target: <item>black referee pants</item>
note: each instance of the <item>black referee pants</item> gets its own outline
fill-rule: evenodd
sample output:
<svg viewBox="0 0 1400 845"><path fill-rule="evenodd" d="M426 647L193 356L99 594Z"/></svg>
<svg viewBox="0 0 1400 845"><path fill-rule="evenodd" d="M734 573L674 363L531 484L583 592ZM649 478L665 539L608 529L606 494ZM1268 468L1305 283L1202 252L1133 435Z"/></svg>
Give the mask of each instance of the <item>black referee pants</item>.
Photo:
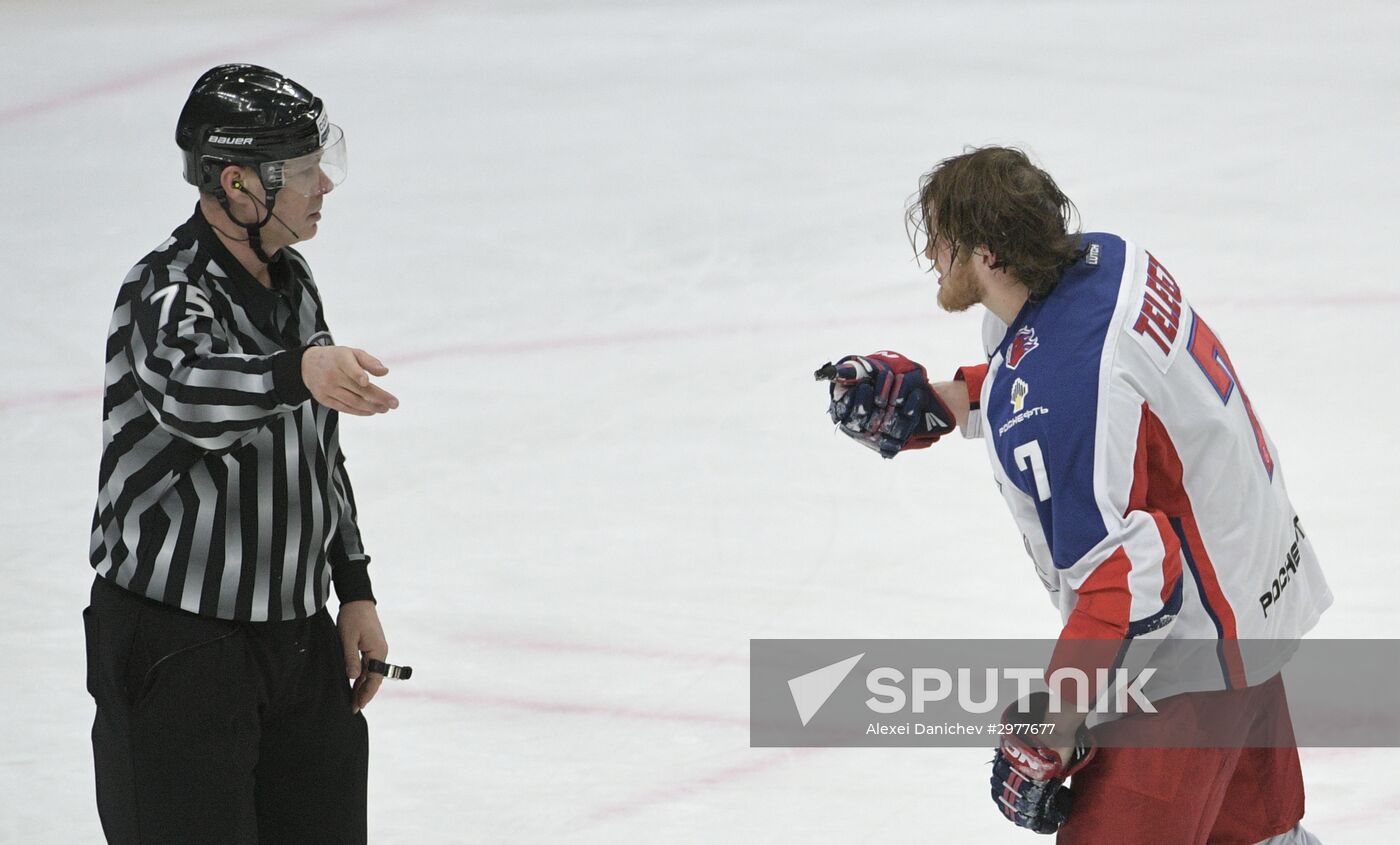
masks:
<svg viewBox="0 0 1400 845"><path fill-rule="evenodd" d="M87 687L98 705L92 733L99 815L108 841L116 845L272 845L279 843L342 845L366 842L367 725L362 714L353 714L338 631L324 608L311 619L261 623L233 622L198 616L146 599L98 578L83 616L87 641Z"/></svg>

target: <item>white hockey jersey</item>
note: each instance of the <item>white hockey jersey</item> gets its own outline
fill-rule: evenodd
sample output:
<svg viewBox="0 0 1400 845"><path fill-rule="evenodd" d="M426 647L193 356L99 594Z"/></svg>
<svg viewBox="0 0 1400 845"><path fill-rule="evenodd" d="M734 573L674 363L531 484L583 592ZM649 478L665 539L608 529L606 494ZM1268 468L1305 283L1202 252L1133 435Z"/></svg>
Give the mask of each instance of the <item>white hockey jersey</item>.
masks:
<svg viewBox="0 0 1400 845"><path fill-rule="evenodd" d="M1219 338L1191 306L1172 275L1146 251L1109 233L1083 235L1086 252L1047 297L1029 300L1009 327L989 312L983 329L989 363L967 374L975 408L963 433L985 438L998 484L1023 535L1040 578L1064 617L1061 639L1215 639L1225 687L1252 685L1266 680L1280 667L1249 665L1228 642L1239 639L1298 639L1314 625L1332 598L1302 523L1290 503L1276 449L1265 431Z"/></svg>

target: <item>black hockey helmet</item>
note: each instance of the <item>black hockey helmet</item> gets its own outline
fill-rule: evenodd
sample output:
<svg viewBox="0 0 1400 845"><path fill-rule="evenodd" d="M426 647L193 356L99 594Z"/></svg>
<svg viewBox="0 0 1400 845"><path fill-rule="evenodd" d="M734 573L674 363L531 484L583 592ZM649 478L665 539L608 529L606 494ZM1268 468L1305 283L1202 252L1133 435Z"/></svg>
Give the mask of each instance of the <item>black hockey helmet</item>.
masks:
<svg viewBox="0 0 1400 845"><path fill-rule="evenodd" d="M282 188L282 168L267 166L305 156L340 143L343 137L338 129L328 122L322 101L303 86L275 71L251 64L226 64L208 70L194 85L180 115L176 130L176 142L184 154L184 179L202 190L213 190L224 167L232 164L258 166L260 178L268 190Z"/></svg>
<svg viewBox="0 0 1400 845"><path fill-rule="evenodd" d="M309 196L323 192L325 179L337 186L347 173L344 141L341 129L328 121L322 101L303 86L275 71L252 64L225 64L206 71L193 86L177 122L176 141L184 155L184 179L201 190L212 193L232 220L229 200L220 183L220 174L229 164L256 167L266 197L262 200L252 197L266 210L259 220L243 224L255 254L266 263L269 259L262 250L259 230L275 217L273 210L278 192L288 188Z"/></svg>

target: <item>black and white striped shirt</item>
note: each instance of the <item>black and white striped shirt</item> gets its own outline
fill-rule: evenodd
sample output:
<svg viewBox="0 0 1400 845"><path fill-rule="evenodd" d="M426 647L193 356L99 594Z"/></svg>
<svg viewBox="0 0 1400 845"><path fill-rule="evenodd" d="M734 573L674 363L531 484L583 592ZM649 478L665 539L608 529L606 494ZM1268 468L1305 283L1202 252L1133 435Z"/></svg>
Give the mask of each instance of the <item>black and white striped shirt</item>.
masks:
<svg viewBox="0 0 1400 845"><path fill-rule="evenodd" d="M264 288L227 252L197 208L193 217L130 271L119 292L107 341L102 459L89 560L99 576L135 593L202 615L251 622L309 617L325 604L332 576L341 602L372 597L351 487L337 439L338 413L312 401L299 373L305 347L330 342L319 296L304 258L284 248L270 267L275 288Z"/></svg>

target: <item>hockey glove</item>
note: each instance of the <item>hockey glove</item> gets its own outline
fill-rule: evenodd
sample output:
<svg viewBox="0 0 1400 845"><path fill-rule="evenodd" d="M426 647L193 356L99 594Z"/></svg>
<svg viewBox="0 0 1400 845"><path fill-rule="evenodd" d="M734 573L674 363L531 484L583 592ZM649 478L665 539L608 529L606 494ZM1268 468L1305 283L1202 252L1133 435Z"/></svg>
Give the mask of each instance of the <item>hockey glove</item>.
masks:
<svg viewBox="0 0 1400 845"><path fill-rule="evenodd" d="M846 356L834 364L828 363L814 373L817 380L831 380L829 415L842 432L888 459L907 449L927 448L955 427L955 418L929 384L924 367L895 352L881 351L865 356Z"/></svg>
<svg viewBox="0 0 1400 845"><path fill-rule="evenodd" d="M994 758L990 793L1003 815L1017 825L1044 834L1055 833L1066 821L1071 810L1073 796L1071 790L1063 785L1065 780L1088 763L1094 755L1095 747L1088 729L1080 727L1071 761L1066 765L1056 752L1043 744L1048 735L1030 732L1042 723L1049 694L1035 693L1028 713L1015 712L1019 704L1012 704L1002 715L1002 737Z"/></svg>

